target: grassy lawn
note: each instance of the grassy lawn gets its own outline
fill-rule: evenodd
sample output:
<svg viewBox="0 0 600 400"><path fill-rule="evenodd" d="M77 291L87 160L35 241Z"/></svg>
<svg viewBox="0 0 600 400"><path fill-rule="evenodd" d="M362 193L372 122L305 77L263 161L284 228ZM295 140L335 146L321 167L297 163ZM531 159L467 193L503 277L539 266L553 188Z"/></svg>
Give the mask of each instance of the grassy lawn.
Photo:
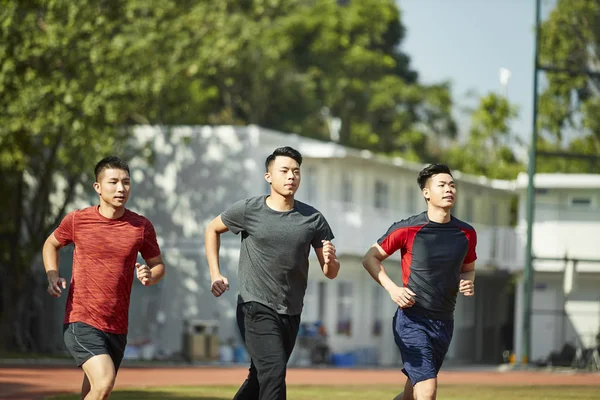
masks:
<svg viewBox="0 0 600 400"><path fill-rule="evenodd" d="M490 386L441 386L439 390L438 399L443 400L502 400L513 399L544 400L553 399L600 400L600 388L596 387L514 387L506 386L502 387ZM288 398L292 400L378 400L392 400L394 396L398 394L398 388L387 386L378 387L374 386L352 386L342 387L320 386L289 386L288 391ZM195 399L200 400L231 400L238 387L206 387L175 387L161 388L116 390L111 396L111 400L128 400L139 399L156 400L160 399L169 400ZM55 400L76 400L79 396L73 395L64 395L51 398Z"/></svg>

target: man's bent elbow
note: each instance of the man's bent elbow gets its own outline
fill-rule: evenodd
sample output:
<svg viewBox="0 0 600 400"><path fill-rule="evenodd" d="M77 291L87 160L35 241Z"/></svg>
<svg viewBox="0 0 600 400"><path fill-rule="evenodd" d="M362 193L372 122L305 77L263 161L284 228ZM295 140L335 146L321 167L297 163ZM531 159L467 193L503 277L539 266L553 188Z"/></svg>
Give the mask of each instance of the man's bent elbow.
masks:
<svg viewBox="0 0 600 400"><path fill-rule="evenodd" d="M369 266L372 264L374 257L371 255L367 254L367 256L366 254L362 260L362 263L363 267L367 270L369 270Z"/></svg>
<svg viewBox="0 0 600 400"><path fill-rule="evenodd" d="M211 223L209 223L205 230L205 236L208 237L214 237L218 236L218 233L212 221Z"/></svg>

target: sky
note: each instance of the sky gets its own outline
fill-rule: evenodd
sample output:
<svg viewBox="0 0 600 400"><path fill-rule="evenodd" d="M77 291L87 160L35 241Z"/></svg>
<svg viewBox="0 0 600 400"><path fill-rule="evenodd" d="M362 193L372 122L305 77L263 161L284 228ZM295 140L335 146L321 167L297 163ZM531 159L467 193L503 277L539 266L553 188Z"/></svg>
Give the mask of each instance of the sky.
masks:
<svg viewBox="0 0 600 400"><path fill-rule="evenodd" d="M467 97L468 91L474 91L479 97L490 92L504 93L499 78L500 67L512 71L507 90L508 100L519 108L519 117L512 125L512 130L529 143L532 122L535 6L535 0L397 0L401 13L401 20L407 31L401 49L411 57L412 66L419 74L421 83L432 83L449 80L452 85L452 98L459 106L475 105L476 101ZM464 131L467 117L461 115L455 106L455 113Z"/></svg>

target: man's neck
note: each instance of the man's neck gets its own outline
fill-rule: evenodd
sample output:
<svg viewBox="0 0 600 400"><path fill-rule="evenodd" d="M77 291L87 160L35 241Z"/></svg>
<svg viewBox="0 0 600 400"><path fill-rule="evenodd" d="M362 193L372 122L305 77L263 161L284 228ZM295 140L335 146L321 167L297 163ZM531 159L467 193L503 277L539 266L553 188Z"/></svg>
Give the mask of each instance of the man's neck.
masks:
<svg viewBox="0 0 600 400"><path fill-rule="evenodd" d="M295 201L293 196L286 197L279 194L271 190L271 194L267 197L266 202L268 207L276 211L288 211L293 209Z"/></svg>
<svg viewBox="0 0 600 400"><path fill-rule="evenodd" d="M450 222L451 218L450 208L447 209L429 206L427 213L428 219L433 222L440 223L446 223Z"/></svg>
<svg viewBox="0 0 600 400"><path fill-rule="evenodd" d="M111 206L110 205L101 203L99 206L99 213L104 217L110 219L115 219L119 218L124 215L125 210L125 206L116 208Z"/></svg>

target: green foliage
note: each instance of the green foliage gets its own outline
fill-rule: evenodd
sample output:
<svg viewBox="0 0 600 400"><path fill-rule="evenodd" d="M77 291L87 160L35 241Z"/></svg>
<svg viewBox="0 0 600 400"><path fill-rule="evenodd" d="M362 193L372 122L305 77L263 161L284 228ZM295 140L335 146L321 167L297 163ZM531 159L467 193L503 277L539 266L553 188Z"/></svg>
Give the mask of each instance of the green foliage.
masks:
<svg viewBox="0 0 600 400"><path fill-rule="evenodd" d="M513 148L515 136L510 130L510 122L519 115L517 109L509 103L507 99L491 92L480 99L478 107L473 111L471 126L467 140L464 144L454 144L441 156L452 168L467 173L501 179L515 179L519 172L524 171L524 167L516 158Z"/></svg>
<svg viewBox="0 0 600 400"><path fill-rule="evenodd" d="M408 57L398 49L404 35L398 8L392 0L374 0L352 1L340 6L336 0L309 1L290 0L284 1L221 2L208 8L205 1L196 3L186 18L186 25L207 27L201 30L181 30L182 41L193 44L190 50L196 58L183 74L176 75L165 91L159 121L168 124L256 124L286 132L296 132L306 136L330 138L327 122L322 113L326 107L333 117L341 118L340 142L345 145L382 151L416 151L421 158L425 155L422 143L430 136L454 136L455 128L450 113L451 102L447 85L426 86L418 84L416 72L410 69Z"/></svg>
<svg viewBox="0 0 600 400"><path fill-rule="evenodd" d="M173 19L174 2L163 2L150 10L142 1L119 2L5 1L0 9L0 170L6 190L0 201L3 212L0 222L0 266L4 279L0 282L2 295L0 341L6 346L17 345L22 348L35 347L36 340L22 331L19 322L32 320L31 314L37 312L30 292L41 292L32 282L33 267L45 238L60 220L79 185L90 180L95 162L109 153L123 154L128 124L147 121L146 112L165 84L171 72L168 56L160 58L152 53L167 54L164 39L157 31L156 23Z"/></svg>
<svg viewBox="0 0 600 400"><path fill-rule="evenodd" d="M548 151L565 151L600 156L600 52L600 3L594 0L558 0L555 7L541 27L540 62L543 66L570 70L574 73L556 72L544 74L547 84L540 96L539 111L539 123L542 130L541 149ZM600 172L600 162L593 163L545 157L538 161L539 171L554 172ZM595 71L595 74L588 74L584 71Z"/></svg>

